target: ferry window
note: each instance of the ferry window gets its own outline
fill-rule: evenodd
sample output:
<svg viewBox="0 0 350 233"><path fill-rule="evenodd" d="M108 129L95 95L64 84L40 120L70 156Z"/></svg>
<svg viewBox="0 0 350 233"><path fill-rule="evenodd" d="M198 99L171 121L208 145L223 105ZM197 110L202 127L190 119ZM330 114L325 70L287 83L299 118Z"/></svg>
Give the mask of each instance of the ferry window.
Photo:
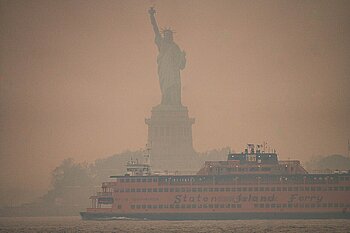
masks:
<svg viewBox="0 0 350 233"><path fill-rule="evenodd" d="M346 177L345 180L348 181L349 181L349 177Z"/></svg>
<svg viewBox="0 0 350 233"><path fill-rule="evenodd" d="M142 182L146 182L148 180L144 178L143 177Z"/></svg>
<svg viewBox="0 0 350 233"><path fill-rule="evenodd" d="M245 192L247 191L247 188L245 187L244 186L242 190Z"/></svg>
<svg viewBox="0 0 350 233"><path fill-rule="evenodd" d="M162 203L161 205L160 203L159 208L162 209L163 207Z"/></svg>
<svg viewBox="0 0 350 233"><path fill-rule="evenodd" d="M142 192L146 192L148 190L146 188L142 188Z"/></svg>
<svg viewBox="0 0 350 233"><path fill-rule="evenodd" d="M344 203L340 203L339 206L340 207L344 207Z"/></svg>
<svg viewBox="0 0 350 233"><path fill-rule="evenodd" d="M288 191L293 191L293 188L292 187L288 187Z"/></svg>
<svg viewBox="0 0 350 233"><path fill-rule="evenodd" d="M265 204L265 208L270 208L270 204Z"/></svg>
<svg viewBox="0 0 350 233"><path fill-rule="evenodd" d="M158 208L158 205L152 205L154 206L151 208L156 209Z"/></svg>
<svg viewBox="0 0 350 233"><path fill-rule="evenodd" d="M277 187L277 191L281 191L281 187Z"/></svg>
<svg viewBox="0 0 350 233"><path fill-rule="evenodd" d="M180 205L176 204L175 207L176 208L180 208Z"/></svg>
<svg viewBox="0 0 350 233"><path fill-rule="evenodd" d="M192 204L191 206L192 208L196 208L196 204Z"/></svg>
<svg viewBox="0 0 350 233"><path fill-rule="evenodd" d="M208 205L207 204L203 204L203 208L208 208Z"/></svg>
<svg viewBox="0 0 350 233"><path fill-rule="evenodd" d="M327 206L327 203L323 203L322 206L324 208L328 207Z"/></svg>
<svg viewBox="0 0 350 233"><path fill-rule="evenodd" d="M304 187L299 187L299 191L304 191Z"/></svg>
<svg viewBox="0 0 350 233"><path fill-rule="evenodd" d="M197 189L196 188L192 188L192 192L197 192Z"/></svg>
<svg viewBox="0 0 350 233"><path fill-rule="evenodd" d="M152 207L152 205L147 205L147 208L151 209Z"/></svg>
<svg viewBox="0 0 350 233"><path fill-rule="evenodd" d="M259 206L260 208L264 208L264 204L262 202Z"/></svg>
<svg viewBox="0 0 350 233"><path fill-rule="evenodd" d="M241 208L241 204L237 204L237 206L236 204L237 208Z"/></svg>
<svg viewBox="0 0 350 233"><path fill-rule="evenodd" d="M276 208L276 204L271 204L271 208Z"/></svg>
<svg viewBox="0 0 350 233"><path fill-rule="evenodd" d="M232 192L235 192L236 190L236 188L232 188Z"/></svg>
<svg viewBox="0 0 350 233"><path fill-rule="evenodd" d="M315 187L311 187L311 191L315 191Z"/></svg>
<svg viewBox="0 0 350 233"><path fill-rule="evenodd" d="M250 192L254 189L251 187L249 187L248 190Z"/></svg>
<svg viewBox="0 0 350 233"><path fill-rule="evenodd" d="M259 204L254 204L254 208L259 208Z"/></svg>
<svg viewBox="0 0 350 233"><path fill-rule="evenodd" d="M334 187L334 191L338 191L338 187Z"/></svg>
<svg viewBox="0 0 350 233"><path fill-rule="evenodd" d="M148 182L152 182L152 178L148 178L147 181Z"/></svg>
<svg viewBox="0 0 350 233"><path fill-rule="evenodd" d="M225 205L224 204L220 204L220 208L225 208Z"/></svg>
<svg viewBox="0 0 350 233"><path fill-rule="evenodd" d="M333 204L332 203L328 203L328 207L333 207Z"/></svg>
<svg viewBox="0 0 350 233"><path fill-rule="evenodd" d="M305 191L309 191L310 189L310 187L305 187Z"/></svg>
<svg viewBox="0 0 350 233"><path fill-rule="evenodd" d="M317 192L318 191L321 191L321 187L316 187Z"/></svg>
<svg viewBox="0 0 350 233"><path fill-rule="evenodd" d="M319 202L317 205L317 208L320 208L321 206L321 204Z"/></svg>
<svg viewBox="0 0 350 233"><path fill-rule="evenodd" d="M328 187L328 191L332 191L332 187Z"/></svg>
<svg viewBox="0 0 350 233"><path fill-rule="evenodd" d="M148 192L152 192L152 188L148 188L147 191Z"/></svg>
<svg viewBox="0 0 350 233"><path fill-rule="evenodd" d="M209 192L213 192L213 188L209 188Z"/></svg>
<svg viewBox="0 0 350 233"><path fill-rule="evenodd" d="M198 192L202 192L202 188L198 188Z"/></svg>
<svg viewBox="0 0 350 233"><path fill-rule="evenodd" d="M153 182L157 182L157 178L153 178Z"/></svg>
<svg viewBox="0 0 350 233"><path fill-rule="evenodd" d="M186 192L191 192L191 188L186 188Z"/></svg>
<svg viewBox="0 0 350 233"><path fill-rule="evenodd" d="M225 188L220 188L220 192L224 192L225 190Z"/></svg>
<svg viewBox="0 0 350 233"><path fill-rule="evenodd" d="M117 207L118 209L122 209L120 208L123 206L119 205Z"/></svg>
<svg viewBox="0 0 350 233"><path fill-rule="evenodd" d="M344 191L344 187L340 186L339 189L339 191Z"/></svg>
<svg viewBox="0 0 350 233"><path fill-rule="evenodd" d="M186 207L187 208L191 208L191 204L187 204Z"/></svg>
<svg viewBox="0 0 350 233"><path fill-rule="evenodd" d="M302 203L300 204L299 205L300 208L304 208L304 204Z"/></svg>
<svg viewBox="0 0 350 233"><path fill-rule="evenodd" d="M336 203L335 202L334 207L338 207L338 203Z"/></svg>
<svg viewBox="0 0 350 233"><path fill-rule="evenodd" d="M124 183L124 179L120 179L120 182L123 183Z"/></svg>
<svg viewBox="0 0 350 233"><path fill-rule="evenodd" d="M226 208L230 208L231 206L232 205L228 204L227 203Z"/></svg>
<svg viewBox="0 0 350 233"><path fill-rule="evenodd" d="M131 192L135 192L135 189L133 188L132 187Z"/></svg>
<svg viewBox="0 0 350 233"><path fill-rule="evenodd" d="M167 203L166 205L165 203L164 208L168 208L169 207Z"/></svg>
<svg viewBox="0 0 350 233"><path fill-rule="evenodd" d="M171 203L170 208L174 208L174 205L172 204Z"/></svg>
<svg viewBox="0 0 350 233"><path fill-rule="evenodd" d="M141 182L141 179L139 178L135 181L140 182Z"/></svg>
<svg viewBox="0 0 350 233"><path fill-rule="evenodd" d="M126 188L128 189L125 189L125 192L130 192L130 189Z"/></svg>
<svg viewBox="0 0 350 233"><path fill-rule="evenodd" d="M258 191L258 187L254 187L254 191Z"/></svg>
<svg viewBox="0 0 350 233"><path fill-rule="evenodd" d="M164 188L164 192L168 192L168 188Z"/></svg>
<svg viewBox="0 0 350 233"><path fill-rule="evenodd" d="M146 207L146 205L142 205L142 209L145 209Z"/></svg>
<svg viewBox="0 0 350 233"><path fill-rule="evenodd" d="M265 188L261 187L260 186L259 191L264 191L264 189Z"/></svg>
<svg viewBox="0 0 350 233"><path fill-rule="evenodd" d="M157 192L157 188L153 188L153 192Z"/></svg>
<svg viewBox="0 0 350 233"><path fill-rule="evenodd" d="M214 191L217 192L220 190L218 188L214 188Z"/></svg>
<svg viewBox="0 0 350 233"><path fill-rule="evenodd" d="M174 188L170 188L170 192L174 192Z"/></svg>
<svg viewBox="0 0 350 233"><path fill-rule="evenodd" d="M131 205L131 209L135 209L135 205Z"/></svg>
<svg viewBox="0 0 350 233"><path fill-rule="evenodd" d="M209 204L209 208L213 208L213 204Z"/></svg>
<svg viewBox="0 0 350 233"><path fill-rule="evenodd" d="M120 192L124 192L124 189L120 189Z"/></svg>
<svg viewBox="0 0 350 233"><path fill-rule="evenodd" d="M203 192L207 192L208 190L208 188L203 188ZM350 188L350 187L349 186L349 188Z"/></svg>
<svg viewBox="0 0 350 233"><path fill-rule="evenodd" d="M294 191L298 191L298 187L294 187L293 190Z"/></svg>
<svg viewBox="0 0 350 233"><path fill-rule="evenodd" d="M180 188L175 188L175 192L180 192Z"/></svg>
<svg viewBox="0 0 350 233"><path fill-rule="evenodd" d="M129 181L129 179L124 179L126 180L124 181L128 183Z"/></svg>
<svg viewBox="0 0 350 233"><path fill-rule="evenodd" d="M271 191L275 191L276 188L275 187L271 187Z"/></svg>
<svg viewBox="0 0 350 233"><path fill-rule="evenodd" d="M186 188L181 188L181 192L186 192Z"/></svg>
<svg viewBox="0 0 350 233"><path fill-rule="evenodd" d="M237 188L237 192L241 192L241 188Z"/></svg>
<svg viewBox="0 0 350 233"><path fill-rule="evenodd" d="M350 189L350 187L348 185L346 188L346 191L349 191Z"/></svg>
<svg viewBox="0 0 350 233"><path fill-rule="evenodd" d="M298 204L296 203L292 206L294 206L294 208L298 208Z"/></svg>
<svg viewBox="0 0 350 233"><path fill-rule="evenodd" d="M310 208L310 205L309 204L305 204L305 208Z"/></svg>
<svg viewBox="0 0 350 233"><path fill-rule="evenodd" d="M140 209L141 205L136 205L136 209Z"/></svg>
<svg viewBox="0 0 350 233"><path fill-rule="evenodd" d="M159 192L163 192L163 188L159 188L158 191Z"/></svg>
<svg viewBox="0 0 350 233"><path fill-rule="evenodd" d="M265 191L269 191L269 187L265 187Z"/></svg>
<svg viewBox="0 0 350 233"><path fill-rule="evenodd" d="M284 191L287 191L287 187L282 187L283 192Z"/></svg>
<svg viewBox="0 0 350 233"><path fill-rule="evenodd" d="M142 189L138 188L137 187L136 192L141 192L141 190Z"/></svg>
<svg viewBox="0 0 350 233"><path fill-rule="evenodd" d="M215 208L219 208L219 204L215 204L214 207Z"/></svg>
<svg viewBox="0 0 350 233"><path fill-rule="evenodd" d="M281 208L281 204L277 204L276 206L277 208Z"/></svg>
<svg viewBox="0 0 350 233"><path fill-rule="evenodd" d="M287 204L283 204L283 208L287 208Z"/></svg>

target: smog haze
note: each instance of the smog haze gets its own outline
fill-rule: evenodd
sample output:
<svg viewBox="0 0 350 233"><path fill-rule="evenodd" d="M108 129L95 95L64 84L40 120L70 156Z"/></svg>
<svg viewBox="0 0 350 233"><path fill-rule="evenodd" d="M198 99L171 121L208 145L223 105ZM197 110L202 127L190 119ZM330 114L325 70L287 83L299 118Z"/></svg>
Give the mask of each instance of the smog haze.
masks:
<svg viewBox="0 0 350 233"><path fill-rule="evenodd" d="M179 46L186 51L187 60L186 69L181 73L182 91L182 101L196 121L193 127L193 147L198 152L228 146L237 151L242 150L246 143L257 143L268 142L279 154L281 158L305 161L316 155L347 154L347 143L350 136L350 26L350 1L88 1L10 1L0 0L0 182L1 192L20 187L30 192L49 189L51 171L64 159L70 157L76 160L89 162L130 149L137 150L144 147L147 141L147 126L144 119L149 117L152 107L160 103L161 96L157 74L157 48L154 43L154 36L147 11L151 5L157 8L156 16L160 27L170 27L175 31L174 38Z"/></svg>

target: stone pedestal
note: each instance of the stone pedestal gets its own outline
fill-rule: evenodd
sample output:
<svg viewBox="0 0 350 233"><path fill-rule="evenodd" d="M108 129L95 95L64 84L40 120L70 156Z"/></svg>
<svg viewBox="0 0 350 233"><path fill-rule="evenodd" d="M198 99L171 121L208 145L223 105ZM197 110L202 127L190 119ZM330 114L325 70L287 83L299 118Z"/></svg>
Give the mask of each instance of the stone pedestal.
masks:
<svg viewBox="0 0 350 233"><path fill-rule="evenodd" d="M199 164L199 159L193 148L192 135L192 125L195 121L194 117L189 119L187 107L180 105L159 105L152 108L152 113L151 118L145 119L145 122L148 126L148 144L151 148L151 164L154 169L174 171L190 171L198 169Z"/></svg>

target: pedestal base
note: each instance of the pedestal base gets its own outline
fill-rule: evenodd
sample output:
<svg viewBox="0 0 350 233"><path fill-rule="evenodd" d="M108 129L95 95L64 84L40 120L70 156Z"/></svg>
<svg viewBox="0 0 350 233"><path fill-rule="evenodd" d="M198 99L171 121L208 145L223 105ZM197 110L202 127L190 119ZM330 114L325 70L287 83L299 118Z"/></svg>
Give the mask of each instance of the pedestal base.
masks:
<svg viewBox="0 0 350 233"><path fill-rule="evenodd" d="M152 113L151 118L144 120L148 126L148 143L151 147L151 162L153 169L177 171L190 171L197 170L201 165L197 153L193 150L192 135L192 125L195 121L194 118L189 118L187 107L180 105L159 105L152 108Z"/></svg>

